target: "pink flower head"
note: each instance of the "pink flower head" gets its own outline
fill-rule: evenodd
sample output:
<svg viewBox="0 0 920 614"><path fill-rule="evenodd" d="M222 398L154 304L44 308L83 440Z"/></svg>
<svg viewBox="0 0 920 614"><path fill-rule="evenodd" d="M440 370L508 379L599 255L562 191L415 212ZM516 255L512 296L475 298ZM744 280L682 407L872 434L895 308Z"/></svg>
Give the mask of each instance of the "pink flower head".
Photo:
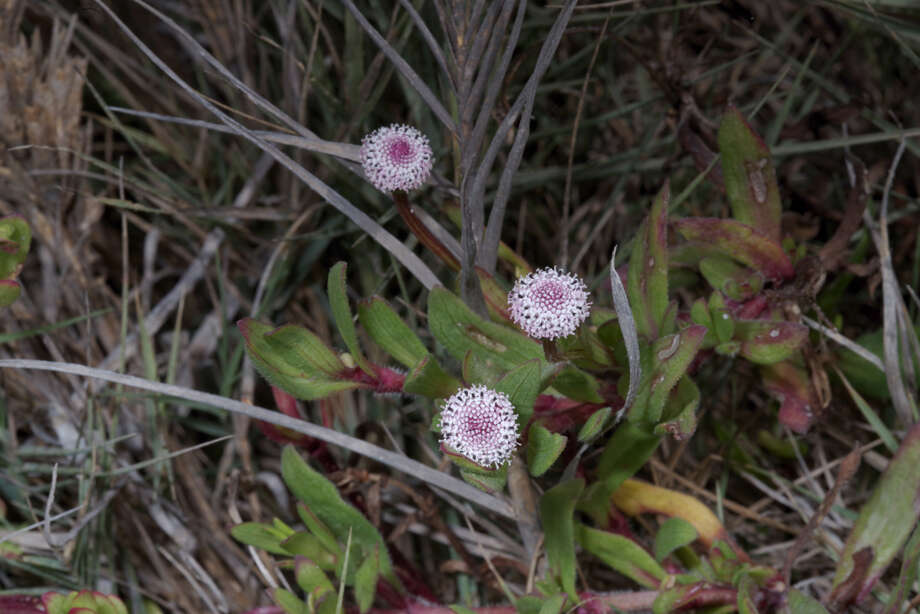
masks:
<svg viewBox="0 0 920 614"><path fill-rule="evenodd" d="M364 137L360 151L360 159L365 175L376 188L384 192L399 190L409 191L421 187L427 179L433 166L433 154L426 136L416 129L406 125L393 124L375 130Z"/></svg>
<svg viewBox="0 0 920 614"><path fill-rule="evenodd" d="M537 270L517 280L508 296L511 318L528 336L539 339L554 339L571 335L583 323L590 313L587 288L582 280L573 274L559 271L555 267Z"/></svg>
<svg viewBox="0 0 920 614"><path fill-rule="evenodd" d="M441 414L441 442L444 446L483 467L499 467L508 461L517 445L518 429L516 413L507 395L490 389L481 384L459 390L447 400Z"/></svg>

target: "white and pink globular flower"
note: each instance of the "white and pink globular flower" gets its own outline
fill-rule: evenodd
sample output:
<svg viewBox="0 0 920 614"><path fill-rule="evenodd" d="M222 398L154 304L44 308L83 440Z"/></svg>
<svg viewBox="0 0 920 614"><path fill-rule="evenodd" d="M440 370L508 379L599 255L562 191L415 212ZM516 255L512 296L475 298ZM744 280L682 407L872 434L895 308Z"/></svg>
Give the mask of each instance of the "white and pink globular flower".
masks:
<svg viewBox="0 0 920 614"><path fill-rule="evenodd" d="M498 468L508 461L518 444L518 426L516 413L508 396L480 384L460 390L447 399L441 412L440 425L442 446L450 453L456 453L483 467Z"/></svg>
<svg viewBox="0 0 920 614"><path fill-rule="evenodd" d="M433 153L427 137L415 128L405 125L393 124L375 130L363 138L360 153L360 159L365 175L376 188L384 192L391 192L397 190L409 191L421 187L429 177L433 164Z"/></svg>
<svg viewBox="0 0 920 614"><path fill-rule="evenodd" d="M538 339L555 339L570 336L586 320L590 313L590 304L586 286L580 278L573 274L560 271L554 267L541 269L518 279L508 295L511 319L530 337Z"/></svg>

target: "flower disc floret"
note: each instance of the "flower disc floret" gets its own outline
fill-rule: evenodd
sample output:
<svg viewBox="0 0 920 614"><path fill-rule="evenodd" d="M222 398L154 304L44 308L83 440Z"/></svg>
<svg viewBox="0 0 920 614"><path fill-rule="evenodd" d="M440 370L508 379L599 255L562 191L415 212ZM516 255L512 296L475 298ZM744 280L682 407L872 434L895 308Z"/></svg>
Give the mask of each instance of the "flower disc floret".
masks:
<svg viewBox="0 0 920 614"><path fill-rule="evenodd" d="M409 191L421 187L429 176L433 165L433 153L427 137L415 128L407 125L392 124L375 130L363 138L360 153L360 159L365 175L376 188L384 192L399 190Z"/></svg>
<svg viewBox="0 0 920 614"><path fill-rule="evenodd" d="M460 390L446 400L441 415L441 443L450 451L455 452L483 467L499 467L508 461L517 445L518 435L517 416L508 396L481 385L476 385Z"/></svg>
<svg viewBox="0 0 920 614"><path fill-rule="evenodd" d="M539 339L554 339L569 336L585 321L590 312L587 287L580 278L573 274L558 270L554 267L541 269L518 279L508 296L511 318L528 336Z"/></svg>

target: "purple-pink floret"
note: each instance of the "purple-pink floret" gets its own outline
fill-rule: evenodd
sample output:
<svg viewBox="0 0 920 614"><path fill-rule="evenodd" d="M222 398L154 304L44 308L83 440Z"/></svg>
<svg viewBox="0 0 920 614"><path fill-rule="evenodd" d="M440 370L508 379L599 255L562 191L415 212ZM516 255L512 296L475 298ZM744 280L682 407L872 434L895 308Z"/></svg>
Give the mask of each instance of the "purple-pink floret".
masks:
<svg viewBox="0 0 920 614"><path fill-rule="evenodd" d="M508 296L511 319L529 336L538 339L555 339L572 335L587 318L590 313L590 305L587 288L582 280L573 274L560 271L555 268L541 269L518 279Z"/></svg>
<svg viewBox="0 0 920 614"><path fill-rule="evenodd" d="M499 467L508 461L517 445L518 435L517 417L514 408L506 394L489 389L481 384L460 390L447 399L441 413L441 442L446 448L463 456L480 466L487 467Z"/></svg>
<svg viewBox="0 0 920 614"><path fill-rule="evenodd" d="M433 154L427 137L415 128L405 125L394 124L379 128L363 138L360 153L360 160L365 174L370 182L378 189L384 192L399 190L409 191L421 187L429 177L433 164Z"/></svg>

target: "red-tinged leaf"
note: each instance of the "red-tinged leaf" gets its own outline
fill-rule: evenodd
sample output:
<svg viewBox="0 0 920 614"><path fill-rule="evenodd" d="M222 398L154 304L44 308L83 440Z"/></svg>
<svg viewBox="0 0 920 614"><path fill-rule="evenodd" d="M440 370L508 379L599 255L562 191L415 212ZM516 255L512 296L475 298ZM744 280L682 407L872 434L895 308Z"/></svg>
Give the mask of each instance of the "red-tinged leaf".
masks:
<svg viewBox="0 0 920 614"><path fill-rule="evenodd" d="M749 125L736 107L730 106L723 117L720 127L718 137L726 193L736 220L757 229L765 236L777 242L781 240L781 204L775 170L768 147Z"/></svg>
<svg viewBox="0 0 920 614"><path fill-rule="evenodd" d="M735 324L735 339L741 342L740 355L752 362L759 364L774 364L788 359L804 345L808 338L808 328L801 324L793 322L764 320L737 320Z"/></svg>
<svg viewBox="0 0 920 614"><path fill-rule="evenodd" d="M753 269L769 280L778 281L793 277L795 271L792 262L779 243L751 226L738 221L715 218L682 218L673 222L675 230L686 239L700 246L701 251L707 249L701 246L709 245L708 250L715 248L720 252Z"/></svg>
<svg viewBox="0 0 920 614"><path fill-rule="evenodd" d="M863 506L846 543L835 573L830 601L841 609L864 598L904 545L920 516L920 473L917 469L920 464L920 423L912 427L882 475L869 499ZM858 557L861 552L868 552L868 563L863 571Z"/></svg>
<svg viewBox="0 0 920 614"><path fill-rule="evenodd" d="M292 396L283 390L275 386L271 386L273 397L277 408L284 414L297 419L304 419L297 405L297 400Z"/></svg>
<svg viewBox="0 0 920 614"><path fill-rule="evenodd" d="M816 410L819 406L808 375L804 370L789 362L782 362L764 367L761 372L765 389L778 399L781 405L778 418L781 423L797 433L805 433L813 422Z"/></svg>
<svg viewBox="0 0 920 614"><path fill-rule="evenodd" d="M679 584L660 592L654 601L653 612L675 612L692 611L702 608L710 608L721 605L734 605L737 598L737 591L732 587L715 585L708 581L703 581L690 584Z"/></svg>
<svg viewBox="0 0 920 614"><path fill-rule="evenodd" d="M742 301L749 299L760 292L763 287L764 280L759 274L739 265L732 259L726 256L721 255L714 257L704 257L699 264L700 271L712 287L722 292L731 300Z"/></svg>
<svg viewBox="0 0 920 614"><path fill-rule="evenodd" d="M627 293L634 315L638 332L648 338L653 339L657 337L668 307L668 259L667 236L667 216L670 193L669 184L665 184L653 201L651 210L636 238L630 260L627 284Z"/></svg>
<svg viewBox="0 0 920 614"><path fill-rule="evenodd" d="M7 614L43 614L45 611L43 607L41 598L29 595L0 595L0 612Z"/></svg>
<svg viewBox="0 0 920 614"><path fill-rule="evenodd" d="M443 242L439 240L418 216L414 207L409 203L407 194L401 190L393 191L393 197L400 215L410 230L426 248L438 257L448 266L455 271L460 271L460 263Z"/></svg>

